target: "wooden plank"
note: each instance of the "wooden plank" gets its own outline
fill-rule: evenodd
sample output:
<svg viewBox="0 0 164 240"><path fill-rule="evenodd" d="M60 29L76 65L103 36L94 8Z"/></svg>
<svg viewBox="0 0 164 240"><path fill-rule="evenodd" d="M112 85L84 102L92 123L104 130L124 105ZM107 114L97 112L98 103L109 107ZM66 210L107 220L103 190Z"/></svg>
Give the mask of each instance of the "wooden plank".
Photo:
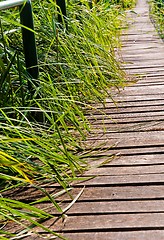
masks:
<svg viewBox="0 0 164 240"><path fill-rule="evenodd" d="M134 39L136 43L145 43L145 42L149 43L153 43L162 44L159 41L159 37L157 36L152 36L144 34L142 34L142 38L138 38L139 35L137 34L128 34L124 32L123 33L121 37L121 40L124 45L123 44L123 48L125 44L125 46L129 43L134 43Z"/></svg>
<svg viewBox="0 0 164 240"><path fill-rule="evenodd" d="M117 122L121 122L121 119L124 123L126 119L129 123L131 122L130 119L132 119L136 118L140 119L140 123L142 123L142 118L144 122L144 116L146 121L146 119L148 119L153 120L152 117L160 117L159 118L154 118L154 122L155 121L161 121L161 120L164 115L163 110L163 106L154 106L153 108L153 102L152 104L152 108L151 110L151 106L145 107L132 107L132 112L130 112L130 109L126 108L115 108L115 110L107 108L105 109L99 109L96 111L93 110L93 113L89 112L86 116L89 121L96 120L109 120L109 123L114 122L112 123L117 123L116 119L120 120ZM150 109L149 111L146 109Z"/></svg>
<svg viewBox="0 0 164 240"><path fill-rule="evenodd" d="M86 143L88 142L92 143L93 140L97 140L97 143L99 143L99 140L115 140L119 142L126 141L126 142L123 146L125 147L130 146L134 146L137 144L138 144L137 146L147 146L151 144L155 146L156 145L163 145L164 141L164 131L159 131L139 132L129 132L113 133L109 133L109 135L107 131L100 134L98 133L93 135L93 134L87 137ZM130 142L134 141L134 144ZM140 141L141 143L137 142Z"/></svg>
<svg viewBox="0 0 164 240"><path fill-rule="evenodd" d="M126 46L127 44L131 44L135 43L136 44L140 44L145 43L145 39L147 43L154 43L158 44L159 42L159 41L158 37L143 36L142 38L138 38L137 39L138 35L131 35L130 37L127 35L126 34L124 38L122 37L121 39L122 47Z"/></svg>
<svg viewBox="0 0 164 240"><path fill-rule="evenodd" d="M154 62L157 64L153 64L153 65L149 63L150 64L144 65L143 64L143 63L139 65L127 64L124 66L124 70L135 69L141 69L145 70L146 69L150 71L153 70L157 70L162 69L163 71L164 66L163 61L164 59L161 59L161 63L158 62L160 61L156 62L158 61Z"/></svg>
<svg viewBox="0 0 164 240"><path fill-rule="evenodd" d="M92 240L111 240L115 239L120 240L137 240L141 239L148 240L163 240L164 235L164 231L160 230L139 231L126 231L122 232L118 231L112 232L110 229L109 231L105 231L89 232L78 232L60 233L60 235L64 236L68 240ZM33 233L28 237L29 236L26 236L26 240L40 240L51 236L49 234L45 232L45 233L42 232L41 236L43 237L39 238L37 234ZM62 238L54 238L58 240ZM133 235L133 239L132 237Z"/></svg>
<svg viewBox="0 0 164 240"><path fill-rule="evenodd" d="M62 230L63 232L74 231L74 232L79 231L90 231L113 230L117 231L136 230L145 230L145 229L149 230L149 229L153 230L160 229L164 230L164 213L144 213L142 214L115 214L107 215L109 214L99 215L98 217L87 215L75 217L73 216L68 216L68 217L63 224L62 220L58 222L58 226L52 226L52 229L57 230ZM76 229L75 231L75 227L76 225Z"/></svg>
<svg viewBox="0 0 164 240"><path fill-rule="evenodd" d="M147 165L145 166L154 165L163 165L164 163L164 154L160 154L154 153L156 154L144 154L128 156L117 155L108 160L111 160L109 161L100 166L104 166L109 167L116 166L122 167L129 166L142 166ZM111 151L104 151L102 149L102 152L96 151L89 155L89 163L91 162L92 166L100 164L103 162L103 157L109 158L109 155L111 158L110 152Z"/></svg>
<svg viewBox="0 0 164 240"><path fill-rule="evenodd" d="M155 52L155 49L158 56L158 52L161 52L159 51L164 49L162 45L160 46L161 45L157 45L157 43L150 42L149 44L149 42L145 44L144 42L139 44L136 44L136 43L134 40L132 44L124 45L123 48L124 53L130 52L132 51L134 52L135 50L135 55L138 51L140 54L141 50L143 54L146 52L151 52L149 51L153 52L151 51Z"/></svg>
<svg viewBox="0 0 164 240"><path fill-rule="evenodd" d="M133 122L133 121L138 119L140 122L141 123L143 122L141 121L147 120L152 121L152 120L156 121L160 120L159 121L163 120L164 112L164 111L161 110L152 112L154 111L136 112L128 113L124 112L112 113L101 115L89 116L87 117L89 121L96 120L98 124L98 120L103 121L107 120L109 122L117 123L122 122ZM131 120L132 118L132 121Z"/></svg>
<svg viewBox="0 0 164 240"><path fill-rule="evenodd" d="M146 118L142 117L138 117L132 118L131 117L122 119L117 118L113 118L111 119L110 117L106 119L98 119L94 118L90 119L90 123L94 126L96 126L98 125L100 129L100 125L101 126L103 130L104 128L104 133L106 130L106 126L109 126L110 123L114 124L115 122L116 126L121 123L121 124L125 123L123 124L131 123L131 124L133 123L137 125L138 123L138 129L141 125L145 126L144 124L152 122L152 123L154 122L155 123L159 121L163 121L164 119L164 117L159 115L155 115L157 116L145 117Z"/></svg>
<svg viewBox="0 0 164 240"><path fill-rule="evenodd" d="M164 119L164 115L163 112L158 113L158 112L156 113L150 113L150 116L147 112L146 116L144 116L144 113L137 114L133 113L132 116L129 114L115 114L115 116L111 114L112 115L106 116L108 115L104 116L106 115L99 117L100 116L90 117L89 121L93 124L101 124L103 128L103 124L116 123L116 124L123 123L137 123L141 124L152 121L152 122L154 121L155 123Z"/></svg>
<svg viewBox="0 0 164 240"><path fill-rule="evenodd" d="M98 185L93 187L87 186L85 188L83 193L80 198L79 202L84 202L84 206L87 201L110 201L108 200L114 201L118 201L125 200L123 201L143 200L163 200L164 198L164 187L163 183L162 185L144 184L146 185L125 186L127 185L117 186L106 186ZM79 192L80 192L81 188L80 186L76 186L72 191L73 198L74 197L76 197ZM65 199L65 200L70 201L70 197L66 194ZM64 200L60 196L59 200Z"/></svg>
<svg viewBox="0 0 164 240"><path fill-rule="evenodd" d="M62 235L68 238L68 240L108 240L144 240L163 240L164 238L164 231L158 230L140 231L126 231L122 232L120 231L116 232L112 232L111 230L104 232L102 232L98 231L93 233L94 232L90 232L72 233L66 233Z"/></svg>
<svg viewBox="0 0 164 240"><path fill-rule="evenodd" d="M149 61L151 64L152 60L151 56L146 54L147 55L143 58L142 59L142 55L138 55L135 59L134 56L135 55L127 55L126 57L120 58L121 62L121 63L134 64L138 65L139 64L143 63L145 66L145 64L149 64ZM160 61L160 63L163 59L163 56L162 55L158 55L157 57L156 55L157 62Z"/></svg>
<svg viewBox="0 0 164 240"><path fill-rule="evenodd" d="M158 174L164 173L164 162L163 160L163 164L158 165L144 166L128 166L122 167L124 166L116 167L118 166L114 167L109 165L108 166L104 166L97 168L90 168L92 169L83 174L83 176L122 176L127 175L152 174Z"/></svg>
<svg viewBox="0 0 164 240"><path fill-rule="evenodd" d="M126 61L126 58L122 59L121 57L120 59L122 64L122 68L126 69L135 67L135 68L139 68L140 67L144 69L145 68L149 69L147 68L149 68L151 64L155 69L155 65L157 67L159 63L159 65L163 65L163 58L161 57L162 58L152 59L141 59L143 60L135 59L136 60L132 59L132 61Z"/></svg>
<svg viewBox="0 0 164 240"><path fill-rule="evenodd" d="M150 41L156 41L159 45L160 41L159 43L159 37L155 34L153 33L152 35L148 34L150 35L144 34L128 33L123 33L121 37L121 39L123 42L128 44L129 40L131 42L137 41L135 42L139 41L143 42L147 41L145 42Z"/></svg>
<svg viewBox="0 0 164 240"><path fill-rule="evenodd" d="M156 174L157 173L160 173L163 167L164 161L163 162L164 155L155 153L156 154L149 154L130 155L120 155L112 156L110 151L109 150L106 154L105 149L104 152L98 151L94 153L87 159L89 159L88 163L90 164L90 168L83 174L85 175L89 174L94 175L92 174L99 175L105 174L108 175L113 175L117 174L119 175L128 173L128 170L132 169L132 171L129 171L129 174L148 173L153 173L153 167L155 167ZM136 172L140 169L141 167L141 172ZM159 168L159 172L157 171L158 167ZM161 155L160 159L158 156ZM151 172L148 170L152 170Z"/></svg>
<svg viewBox="0 0 164 240"><path fill-rule="evenodd" d="M164 85L160 86L162 85L158 86L160 85L151 86L152 85L148 86L144 86L141 88L134 86L130 86L124 89L124 94L127 94L128 96L133 95L146 95L144 96L148 95L146 94L151 95L159 93L159 95L164 94Z"/></svg>
<svg viewBox="0 0 164 240"><path fill-rule="evenodd" d="M149 155L156 156L154 155L159 154L163 155L164 153L164 145L153 146L149 146L137 147L138 146L130 147L118 147L117 144L112 146L103 144L94 148L87 146L86 149L86 154L89 148L89 151L88 158L91 157L89 158L93 159L92 155L93 156L97 155L96 156L95 158L100 159L98 158L102 159L102 156L106 156L109 160L109 155L110 157L111 160L111 155L114 154L114 155L122 157L123 156L127 157L132 156L132 157L137 156Z"/></svg>
<svg viewBox="0 0 164 240"><path fill-rule="evenodd" d="M89 186L86 186L79 200L77 201L82 202L84 202L84 210L85 208L85 203L88 202L95 201L99 202L104 201L132 201L137 200L135 201L144 200L163 200L164 198L164 187L163 183L162 185L144 184L146 185L136 185L128 186L124 185L120 186L106 186L98 185L93 187ZM39 191L31 191L31 189L26 189L22 195L21 191L18 197L16 196L12 198L22 201L29 200L29 201L33 201L41 197L36 195L39 194ZM73 200L71 198L68 194L63 195L55 198L56 201L58 202L62 201L64 204L64 202L68 203ZM58 191L57 190L56 185L52 183L48 186L42 186L47 192L55 194L54 193ZM79 185L74 186L74 187L71 192L72 197L75 198L81 190L82 189L84 184L81 186L77 186ZM46 201L46 206L47 208L48 204Z"/></svg>
<svg viewBox="0 0 164 240"><path fill-rule="evenodd" d="M123 102L127 101L125 102L132 101L150 101L148 100L152 101L155 100L164 99L164 93L160 94L162 93L151 94L147 94L143 95L145 94L140 95L142 94L130 95L125 95L124 92L121 92L120 95L116 94L113 97L114 101L117 103L119 101ZM107 97L106 102L111 102L111 101L110 97L109 100Z"/></svg>
<svg viewBox="0 0 164 240"><path fill-rule="evenodd" d="M110 133L108 134L107 132L102 134L98 134L94 136L88 137L86 141L85 142L86 147L88 144L93 147L93 146L97 146L100 144L108 145L109 146L112 144L116 143L117 147L129 147L127 148L138 146L136 147L151 146L164 146L164 131L152 131L147 132L134 132Z"/></svg>
<svg viewBox="0 0 164 240"><path fill-rule="evenodd" d="M94 122L90 131L90 134L96 135L94 134L98 134L96 133L102 134L106 132L111 133L117 132L115 133L130 132L139 132L158 131L163 131L164 129L164 123L163 119L160 123L160 121L154 122L156 121L149 121L142 123L139 122L135 123L121 123L117 124L117 123L114 124L110 123L103 125L104 126L95 123L94 125Z"/></svg>
<svg viewBox="0 0 164 240"><path fill-rule="evenodd" d="M164 68L163 70L159 69L151 69L151 70L144 68L146 69L141 69L137 68L139 69L130 69L125 71L130 75L136 75L140 76L138 75L145 76L152 76L160 74L162 76L164 76Z"/></svg>
<svg viewBox="0 0 164 240"><path fill-rule="evenodd" d="M141 131L141 132L156 131L163 131L163 116L161 116L155 115L157 116L147 117L140 117L120 119L116 118L109 119L96 119L96 117L91 119L90 122L92 125L90 128L90 133L94 135L98 133L102 134L113 132L132 132L132 131L136 132Z"/></svg>
<svg viewBox="0 0 164 240"><path fill-rule="evenodd" d="M117 103L118 102L127 102L131 101L134 102L139 101L137 102L142 101L152 101L157 100L157 101L161 99L161 100L164 99L164 94L160 94L156 93L157 94L150 94L140 95L138 94L130 96L132 95L125 95L123 91L120 90L119 94L115 92L115 94L111 97L113 98L106 98L105 103L111 102L114 101Z"/></svg>
<svg viewBox="0 0 164 240"><path fill-rule="evenodd" d="M94 104L93 103L93 108L86 109L86 116L87 114L87 113L91 113L97 110L103 111L103 110L107 109L111 109L111 111L117 111L117 109L124 108L136 108L136 107L140 108L149 106L151 111L151 107L154 106L164 106L164 98L159 98L159 99L139 100L138 101L132 100L126 101L125 99L121 100L122 99L118 100L114 99L117 101L115 103L112 101L108 99L109 100L105 103L104 104L106 105L101 104L101 103L94 106Z"/></svg>
<svg viewBox="0 0 164 240"><path fill-rule="evenodd" d="M152 76L151 78L147 78L144 80L140 79L142 80L138 80L138 82L136 82L136 87L138 87L144 85L162 85L163 83L163 79L162 78L158 78L158 77L153 79Z"/></svg>
<svg viewBox="0 0 164 240"><path fill-rule="evenodd" d="M143 55L141 54L135 54L135 53L133 54L131 50L131 52L129 51L128 55L125 55L127 56L123 58L123 60L126 64L127 61L127 63L131 62L132 63L134 59L135 64L136 63L140 61L144 62L144 64L146 64L148 59L149 62L152 58L152 55L148 53L144 55L146 55L143 59ZM158 62L158 59L163 59L163 55L161 53L157 53L159 54L155 56L157 59ZM151 53L154 54L156 53Z"/></svg>
<svg viewBox="0 0 164 240"><path fill-rule="evenodd" d="M119 156L115 157L113 161L112 161L108 164L105 165L107 166L120 166L133 165L131 166L140 165L148 165L159 164L163 164L164 162L164 155L162 154L147 154L149 155L144 155L128 156Z"/></svg>
<svg viewBox="0 0 164 240"><path fill-rule="evenodd" d="M157 116L155 116L153 120L153 117L140 118L136 118L118 119L114 119L107 121L107 119L91 119L90 121L92 125L90 128L90 133L94 135L98 133L102 134L113 132L132 132L132 131L136 132L141 131L141 132L156 131L163 131L163 117ZM158 120L155 119L160 119Z"/></svg>
<svg viewBox="0 0 164 240"><path fill-rule="evenodd" d="M123 54L125 57L123 58L132 57L134 58L132 59L136 58L141 57L139 58L146 59L144 58L144 54L146 55L145 57L149 59L153 59L150 57L152 57L152 53L155 57L159 58L162 58L163 56L163 52L161 51L156 50L158 49L154 49L150 51L147 50L147 52L145 49L144 53L142 49L142 51L132 51L130 48L129 50L127 49L125 50L123 50Z"/></svg>
<svg viewBox="0 0 164 240"><path fill-rule="evenodd" d="M120 107L120 106L112 108L107 107L103 108L105 109L101 108L100 109L98 112L97 108L95 112L93 108L93 110L89 112L89 115L85 114L85 116L95 116L93 117L100 115L102 119L103 118L103 114L112 114L119 113L117 114L126 113L130 113L153 112L157 112L164 111L164 105L161 103L157 104L159 105L153 104L152 102L147 106L133 106L131 103L131 106L127 107Z"/></svg>
<svg viewBox="0 0 164 240"><path fill-rule="evenodd" d="M130 174L132 175L114 176L98 176L88 181L84 176L84 181L74 183L80 186L102 186L114 186L118 185L120 186L124 185L128 186L133 185L150 185L154 184L155 185L164 184L164 174L156 174L151 173L153 174L146 174L136 175ZM80 178L83 179L83 177Z"/></svg>
<svg viewBox="0 0 164 240"><path fill-rule="evenodd" d="M77 202L68 210L67 214L69 215L73 215L98 214L102 214L131 213L158 213L156 212L163 213L164 211L164 200L138 200L136 201L133 200L129 201L99 201L97 202L93 201L85 202ZM53 208L51 206L51 210L50 213L53 214L54 212ZM67 204L65 204L66 208Z"/></svg>
<svg viewBox="0 0 164 240"><path fill-rule="evenodd" d="M163 213L164 211L164 200L135 200L137 201L132 200L130 201L98 201L80 202L78 202L74 203L72 207L67 211L67 215L72 216L87 215L91 215L91 214L95 215L102 214L114 214L119 213L117 214L130 213ZM60 213L54 208L53 204L44 203L39 205L42 209L46 208L50 214L56 215L60 215ZM68 203L64 203L60 206L64 209L68 206Z"/></svg>
<svg viewBox="0 0 164 240"><path fill-rule="evenodd" d="M141 83L142 81L142 80L147 82L150 81L150 82L154 80L155 82L158 81L156 82L160 81L164 81L163 80L160 76L156 75L149 77L148 75L145 79L143 78L140 79Z"/></svg>
<svg viewBox="0 0 164 240"><path fill-rule="evenodd" d="M95 153L95 151L97 151L97 155L96 157L97 159L103 155L104 157L104 152L103 154L99 154L102 153L104 151L106 154L108 159L108 156L111 156L111 154L123 156L127 156L146 155L164 154L164 145L153 146L149 146L137 147L138 146L130 147L118 147L117 145L113 145L105 144L106 143L99 145L93 147L92 145L90 146L85 146L86 153L89 149L90 156L92 156L91 153L94 155ZM90 158L92 159L92 157Z"/></svg>
<svg viewBox="0 0 164 240"><path fill-rule="evenodd" d="M136 87L148 86L153 85L154 86L159 85L163 85L163 81L161 78L161 81L157 82L152 81L150 82L141 82L143 83L139 82L141 83L136 83Z"/></svg>
<svg viewBox="0 0 164 240"><path fill-rule="evenodd" d="M137 139L133 140L133 139L128 139L128 136L127 138L123 139L106 139L108 138L104 139L98 140L97 139L88 141L83 145L81 144L82 147L87 150L96 150L100 149L104 150L106 149L110 150L111 155L113 153L123 155L128 154L130 155L148 153L149 150L149 153L163 153L164 146L163 141L162 139L158 140L158 142L157 142L153 139L152 139L147 142L146 139L141 139L143 140ZM139 133L141 132L136 132Z"/></svg>
<svg viewBox="0 0 164 240"><path fill-rule="evenodd" d="M103 151L104 150L108 150L107 155L108 153L113 154L120 154L122 156L136 155L151 154L163 154L164 152L164 147L163 145L153 146L134 147L130 147L125 148L119 147L113 147L113 145L111 149L110 145L103 145L103 144L100 146L96 146L98 147L93 150L99 150ZM92 145L91 147L88 149L92 149Z"/></svg>

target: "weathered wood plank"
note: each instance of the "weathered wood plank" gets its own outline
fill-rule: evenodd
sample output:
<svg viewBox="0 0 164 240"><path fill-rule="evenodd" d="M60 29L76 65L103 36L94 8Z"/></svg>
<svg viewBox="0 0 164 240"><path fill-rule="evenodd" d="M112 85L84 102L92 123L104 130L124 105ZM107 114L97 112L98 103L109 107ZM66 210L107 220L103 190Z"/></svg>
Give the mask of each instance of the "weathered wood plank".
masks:
<svg viewBox="0 0 164 240"><path fill-rule="evenodd" d="M163 213L164 211L164 200L135 200L137 201L132 200L130 201L97 201L82 202L78 202L73 205L71 209L68 210L67 214L70 215L84 215L89 213L90 215L93 214L102 214L131 213L158 213L156 212ZM51 207L51 213L53 214L54 211ZM65 203L65 207L67 206Z"/></svg>
<svg viewBox="0 0 164 240"><path fill-rule="evenodd" d="M67 215L72 216L87 215L110 214L114 214L119 213L117 214L130 213L163 213L164 211L164 200L133 200L126 202L128 201L112 201L108 200L110 201L96 201L82 202L78 202L74 203L72 207L67 211ZM53 214L54 215L60 215L60 214L54 207L54 206L49 204L49 213ZM40 207L48 209L47 204L48 203L44 203L39 205ZM68 203L62 203L61 205L62 209L65 209L68 205Z"/></svg>
<svg viewBox="0 0 164 240"><path fill-rule="evenodd" d="M90 133L94 135L98 133L101 134L106 133L104 132L112 133L117 132L115 133L128 132L139 132L158 131L164 130L164 122L163 119L160 123L160 121L154 122L156 121L149 121L142 123L139 122L135 123L117 123L113 124L111 123L103 125L104 126L95 123L94 125L94 122L90 131Z"/></svg>
<svg viewBox="0 0 164 240"><path fill-rule="evenodd" d="M93 232L72 232L61 234L62 236L66 237L67 240L109 240L117 239L120 240L142 240L140 239L149 240L163 240L164 236L164 231L160 230L156 230L142 231L141 230L137 231L128 231L128 230L123 232L117 231L114 232L110 230L105 230L107 231L98 231L93 234ZM26 240L40 240L44 238L46 239L50 235L47 233L42 233L42 237L40 239L37 234L34 233L33 232L29 238L27 235ZM60 239L58 238L54 238L58 240Z"/></svg>
<svg viewBox="0 0 164 240"><path fill-rule="evenodd" d="M141 59L143 59L143 54L139 52L137 53L136 51L136 53L129 50L129 52L126 52L126 57L124 57L125 61L129 58L131 58L131 62L134 58L134 57L138 59L139 61L139 57ZM153 50L155 51L152 51L148 53L146 53L146 59L144 58L145 60L150 59L152 59L152 54L154 54L154 56L161 59L162 57L163 59L163 53L159 52L156 51L158 50Z"/></svg>
<svg viewBox="0 0 164 240"><path fill-rule="evenodd" d="M111 231L103 232L98 232L98 231L93 234L92 232L70 233L65 233L64 236L68 238L68 240L108 240L142 240L163 240L164 238L164 231L158 230L140 231L129 231L123 232L119 231L117 232L113 232L110 230Z"/></svg>
<svg viewBox="0 0 164 240"><path fill-rule="evenodd" d="M121 122L121 119L113 118L108 120L108 118L104 119L96 119L96 117L91 119L90 121L92 124L90 132L91 134L96 135L99 133L100 133L100 135L104 133L117 132L132 132L132 131L136 132L141 131L141 132L156 131L163 131L163 125L164 125L163 121L163 117L156 115L153 120L153 117L147 117L144 119L143 117L129 118L123 119ZM159 119L161 120L156 120Z"/></svg>
<svg viewBox="0 0 164 240"><path fill-rule="evenodd" d="M106 121L116 123L123 122L133 122L133 121L138 119L140 122L141 124L143 120L151 121L149 120L159 121L163 120L164 112L164 111L160 110L156 112L150 112L146 111L144 112L140 112L124 113L111 113L102 115L88 116L88 120L92 121L93 120L99 121L97 120L103 121L108 120ZM131 120L132 118L132 121Z"/></svg>
<svg viewBox="0 0 164 240"><path fill-rule="evenodd" d="M162 72L163 62L163 60L161 56L159 58L157 55L157 59L155 63L155 60L149 59L142 59L142 61L139 61L139 59L136 59L133 63L133 58L131 61L127 61L127 58L131 57L131 54L128 54L126 58L122 58L120 57L122 64L122 68L124 68L126 70L133 69L142 70L149 69L151 71L161 69Z"/></svg>
<svg viewBox="0 0 164 240"><path fill-rule="evenodd" d="M146 230L144 229L151 230L149 229L154 230L159 229L164 230L164 213L146 213L142 214L115 214L107 215L109 214L100 215L97 217L93 216L95 215L90 216L86 215L82 216L78 216L78 218L73 216L68 216L68 217L63 224L62 221L58 222L58 227L52 226L54 229L54 231L57 227L57 230L61 230L64 232L72 231L88 231L115 230L120 231L120 230L124 231L129 230ZM76 226L76 230L75 230L75 226Z"/></svg>
<svg viewBox="0 0 164 240"><path fill-rule="evenodd" d="M136 83L136 87L148 86L153 85L154 86L159 85L163 85L163 80L162 78L160 82L160 80L157 82L152 81L148 82L144 82Z"/></svg>
<svg viewBox="0 0 164 240"><path fill-rule="evenodd" d="M148 184L150 185L144 184L146 185L125 186L127 185L117 186L106 186L98 185L93 187L89 186L86 186L79 200L79 202L84 202L84 207L86 202L97 201L119 201L126 200L130 201L137 200L163 200L164 198L164 185L158 185ZM34 201L39 198L45 196L43 195L38 195L41 193L38 191L30 189L26 189L22 195L22 191L14 197L12 198L22 201L28 200L30 201ZM54 199L57 201L68 202L72 201L72 200L69 195L65 194L63 197L63 195L56 198ZM71 192L73 198L75 198L81 190L83 186L81 186L75 185ZM51 184L51 186L43 186L45 189L47 191L54 194L58 191L55 184ZM48 207L48 203L46 203L46 207ZM52 206L50 203L50 207L52 208Z"/></svg>
<svg viewBox="0 0 164 240"><path fill-rule="evenodd" d="M158 98L160 99L138 100L138 101L134 99L132 102L132 100L130 101L129 99L129 101L124 98L125 99L116 100L116 98L115 97L116 102L114 102L108 99L109 100L105 103L104 104L106 105L100 104L96 105L96 108L93 103L93 108L89 108L88 111L86 108L86 114L91 112L91 109L92 109L93 112L99 110L103 112L106 109L110 109L112 111L117 111L117 109L124 108L124 109L128 108L132 108L132 109L137 107L140 108L150 106L150 111L152 106L163 106L164 104L164 99Z"/></svg>
<svg viewBox="0 0 164 240"><path fill-rule="evenodd" d="M152 53L152 51L155 52L155 50L159 52L161 51L159 50L163 50L163 45L157 46L157 43L152 43L154 42L148 43L136 44L135 40L132 44L130 44L123 46L124 48L124 54L125 52L127 56L129 52L130 54L133 50L134 53L134 50L136 55L139 51L139 54L142 50L143 54L146 52L146 53L151 51Z"/></svg>
<svg viewBox="0 0 164 240"><path fill-rule="evenodd" d="M129 200L127 201L140 200L160 200L164 199L164 185L156 185L150 184L148 185L144 184L146 185L126 186L127 185L119 186L104 186L100 185L93 187L89 187L91 186L85 188L83 193L80 198L80 202L84 202L84 206L85 206L85 202L90 201L110 201L108 200L114 201ZM81 190L80 186L76 186L76 188L72 190L72 195L75 197L80 191ZM66 200L70 201L70 199L67 195L65 199Z"/></svg>
<svg viewBox="0 0 164 240"><path fill-rule="evenodd" d="M153 174L144 174L132 175L134 174L129 175L117 176L98 176L92 179L88 180L84 177L84 181L76 183L77 185L81 186L85 185L86 186L114 186L118 185L120 186L124 185L128 186L133 185L148 185L153 184L155 185L164 184L164 174L156 174L151 173Z"/></svg>
<svg viewBox="0 0 164 240"><path fill-rule="evenodd" d="M155 100L164 99L164 94L158 93L154 94L148 93L150 94L147 94L143 95L145 94L139 95L141 94L131 95L125 95L124 92L121 92L120 95L116 94L113 97L113 98L116 102L119 101L123 101L121 102L127 101L125 102L132 101L150 101L148 100L152 101ZM107 97L106 102L111 102L111 101L110 97L109 100Z"/></svg>
<svg viewBox="0 0 164 240"><path fill-rule="evenodd" d="M125 148L119 147L121 148L117 147L112 147L112 150L109 145L106 146L102 144L101 147L98 147L97 150L101 149L102 150L109 150L109 151L105 153L109 154L107 153L114 154L120 154L122 156L126 155L127 156L131 155L135 156L133 155L151 154L163 154L164 152L164 145L160 146L161 145L157 146L153 146L155 147L151 146L136 147L132 147L128 148L130 147ZM91 149L92 145L91 147L88 149ZM95 149L96 151L96 148Z"/></svg>
<svg viewBox="0 0 164 240"><path fill-rule="evenodd" d="M108 134L107 132L102 134L98 134L94 136L88 137L89 138L85 141L86 147L88 143L91 146L97 146L104 143L107 147L107 145L109 146L112 144L117 143L117 147L133 147L138 146L136 147L142 146L140 147L147 146L156 146L160 145L164 146L164 131L150 131L148 132L130 132L114 133L110 133Z"/></svg>
<svg viewBox="0 0 164 240"><path fill-rule="evenodd" d="M154 165L163 165L164 163L164 155L155 153L156 154L144 154L128 156L124 156L120 155L112 157L111 157L110 161L105 163L102 165L101 166L109 167L116 166L122 167L129 166L142 166L147 165L145 166ZM94 167L94 164L97 165L103 162L103 158L101 160L101 155L104 158L112 155L109 155L110 151L104 152L106 151L94 151L89 157L89 162L91 162Z"/></svg>
<svg viewBox="0 0 164 240"><path fill-rule="evenodd" d="M144 155L128 156L118 156L113 159L108 165L108 163L105 165L114 166L124 166L129 165L133 166L138 165L148 165L159 164L163 164L164 162L164 155L162 154L150 154L148 155Z"/></svg>
<svg viewBox="0 0 164 240"><path fill-rule="evenodd" d="M158 103L158 105L154 104L152 102L147 106L133 106L131 103L131 106L127 107L122 107L118 106L113 108L106 107L103 109L102 107L98 112L98 109L97 108L94 112L94 108L93 110L89 112L89 115L85 114L85 116L92 116L96 117L96 115L100 115L102 119L103 118L103 114L112 114L119 113L117 114L126 113L130 113L153 112L157 112L164 111L164 105L162 103Z"/></svg>
<svg viewBox="0 0 164 240"><path fill-rule="evenodd" d="M116 167L110 167L110 165L97 168L93 168L82 175L85 176L95 176L93 175L102 176L117 176L130 175L134 175L139 174L137 175L148 174L158 174L164 173L164 162L163 160L163 164L159 165L143 166L128 166L122 167L124 166Z"/></svg>
<svg viewBox="0 0 164 240"><path fill-rule="evenodd" d="M161 95L159 94L164 94L164 85L159 85L161 86L157 85L153 86L149 85L151 86L144 86L141 88L134 86L129 86L128 88L124 89L124 94L127 94L128 96L133 95L142 95L151 94L151 95L159 93L157 94Z"/></svg>

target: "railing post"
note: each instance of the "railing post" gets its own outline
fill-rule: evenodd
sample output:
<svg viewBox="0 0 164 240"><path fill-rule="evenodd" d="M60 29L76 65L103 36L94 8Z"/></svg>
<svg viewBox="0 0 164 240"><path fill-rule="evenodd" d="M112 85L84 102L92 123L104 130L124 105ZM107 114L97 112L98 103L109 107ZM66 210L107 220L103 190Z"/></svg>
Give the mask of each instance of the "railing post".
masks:
<svg viewBox="0 0 164 240"><path fill-rule="evenodd" d="M58 7L59 11L58 17L58 21L61 23L63 22L63 18L64 19L66 27L67 29L66 15L67 17L66 10L66 4L65 0L56 0L56 3Z"/></svg>
<svg viewBox="0 0 164 240"><path fill-rule="evenodd" d="M38 63L37 52L36 47L35 36L34 32L29 30L30 29L31 29L34 30L34 25L33 21L32 10L31 1L29 0L27 0L24 5L23 4L20 8L20 18L21 24L28 28L30 28L28 29L22 27L22 33L24 52L25 56L25 60L27 71L32 78L37 79L38 77L39 72L38 67ZM31 88L31 84L29 84L29 91Z"/></svg>

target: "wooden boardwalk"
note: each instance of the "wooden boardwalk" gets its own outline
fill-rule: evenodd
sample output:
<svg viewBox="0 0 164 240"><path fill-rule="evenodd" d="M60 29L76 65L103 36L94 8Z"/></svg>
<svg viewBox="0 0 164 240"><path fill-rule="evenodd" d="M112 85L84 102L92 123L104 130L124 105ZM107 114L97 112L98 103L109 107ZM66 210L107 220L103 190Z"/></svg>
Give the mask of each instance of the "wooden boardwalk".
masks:
<svg viewBox="0 0 164 240"><path fill-rule="evenodd" d="M93 132L89 135L85 144L90 149L95 148L95 159L100 158L99 162L106 161L107 163L98 168L93 168L83 175L84 179L89 176L97 176L88 181L83 181L74 185L72 194L75 198L83 188L83 192L76 202L66 213L65 219L60 219L54 224L51 219L44 224L52 230L59 232L70 240L164 240L164 45L162 41L158 36L149 18L149 7L145 0L138 0L137 5L133 12L128 12L129 29L123 34L122 41L123 46L121 59L124 68L132 79L140 79L135 84L131 84L119 93L114 94L115 105L109 98L104 109L101 103L94 112L88 114L88 118L91 122L93 127ZM41 237L35 235L27 236L20 239L33 240L39 240L49 236L39 230ZM68 205L70 198L66 196L63 203L63 207ZM56 189L56 185L46 187L51 192ZM30 198L36 197L36 188L30 194ZM112 153L116 157L111 161L109 161ZM51 208L51 213L56 215L54 208ZM16 231L12 224L12 230ZM94 155L90 158L94 159Z"/></svg>
<svg viewBox="0 0 164 240"><path fill-rule="evenodd" d="M85 144L88 144L89 148L96 146L95 155L99 155L101 160L111 153L119 155L108 163L98 168L93 169L87 172L84 177L97 175L97 177L85 182L77 183L73 192L76 195L84 185L85 187L83 193L79 199L67 213L66 219L57 224L57 228L67 237L71 240L154 240L164 240L164 45L162 41L158 36L149 18L149 7L145 0L139 0L136 7L133 12L128 12L129 20L129 29L123 35L123 39L122 58L124 62L124 67L129 75L138 76L139 81L136 83L127 87L114 97L117 108L109 98L104 110L100 104L96 111L88 116L93 126L93 131ZM102 109L107 114L102 117L101 113Z"/></svg>

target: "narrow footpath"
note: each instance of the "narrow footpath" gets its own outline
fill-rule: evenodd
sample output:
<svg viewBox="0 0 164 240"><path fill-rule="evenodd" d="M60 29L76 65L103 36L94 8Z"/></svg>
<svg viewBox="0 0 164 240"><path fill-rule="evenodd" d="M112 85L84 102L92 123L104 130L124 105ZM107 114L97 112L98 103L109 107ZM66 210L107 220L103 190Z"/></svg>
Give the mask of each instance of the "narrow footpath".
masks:
<svg viewBox="0 0 164 240"><path fill-rule="evenodd" d="M94 131L87 140L89 147L96 147L95 151L97 156L105 160L104 151L106 156L110 154L118 155L111 161L98 168L93 169L87 172L84 177L97 175L97 177L85 182L78 183L75 187L75 196L85 185L85 188L81 196L68 212L66 218L57 224L62 234L72 240L163 240L164 238L164 44L157 34L149 17L149 6L146 0L139 0L134 10L128 12L129 29L124 32L122 42L123 44L121 60L125 69L132 79L140 79L134 85L134 83L127 87L119 93L115 94L114 98L117 108L111 100L107 98L107 103L104 110L100 104L99 110L88 117L92 123ZM102 116L101 111L105 111L106 115ZM56 229L56 225L54 225L54 230Z"/></svg>

